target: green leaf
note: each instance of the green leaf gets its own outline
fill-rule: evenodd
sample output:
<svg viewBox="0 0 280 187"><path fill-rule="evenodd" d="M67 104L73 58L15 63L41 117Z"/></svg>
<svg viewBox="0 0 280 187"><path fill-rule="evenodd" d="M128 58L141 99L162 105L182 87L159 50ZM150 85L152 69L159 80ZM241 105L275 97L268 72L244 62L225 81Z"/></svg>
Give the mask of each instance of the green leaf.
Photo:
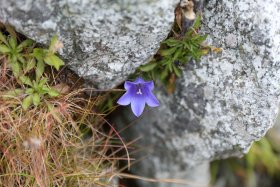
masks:
<svg viewBox="0 0 280 187"><path fill-rule="evenodd" d="M177 47L173 47L168 49L162 50L161 49L160 54L165 57L167 56L171 56L177 49Z"/></svg>
<svg viewBox="0 0 280 187"><path fill-rule="evenodd" d="M23 42L19 44L17 48L22 50L23 48L31 46L33 43L33 41L29 39L25 40Z"/></svg>
<svg viewBox="0 0 280 187"><path fill-rule="evenodd" d="M59 68L64 65L64 63L60 58L53 54L52 55L46 56L44 59L45 63L51 66L55 67L56 71L57 70L61 69Z"/></svg>
<svg viewBox="0 0 280 187"><path fill-rule="evenodd" d="M17 45L17 42L15 38L14 37L10 37L8 41L10 46L11 46L12 49L16 49Z"/></svg>
<svg viewBox="0 0 280 187"><path fill-rule="evenodd" d="M18 62L17 59L17 55L11 54L10 57L9 62L14 63Z"/></svg>
<svg viewBox="0 0 280 187"><path fill-rule="evenodd" d="M37 106L40 104L40 97L38 93L34 93L33 96L33 103L36 107Z"/></svg>
<svg viewBox="0 0 280 187"><path fill-rule="evenodd" d="M8 53L12 50L10 48L5 45L0 45L0 53L5 53L3 54Z"/></svg>
<svg viewBox="0 0 280 187"><path fill-rule="evenodd" d="M34 89L32 88L27 88L25 92L26 94L30 95L34 93Z"/></svg>
<svg viewBox="0 0 280 187"><path fill-rule="evenodd" d="M196 30L200 27L201 23L201 17L202 19L201 15L198 15L193 25L193 28Z"/></svg>
<svg viewBox="0 0 280 187"><path fill-rule="evenodd" d="M38 91L39 90L38 81L33 80L32 83L34 84L32 86L35 91Z"/></svg>
<svg viewBox="0 0 280 187"><path fill-rule="evenodd" d="M181 55L182 57L182 48L179 48L175 53L173 57L173 61L177 60Z"/></svg>
<svg viewBox="0 0 280 187"><path fill-rule="evenodd" d="M21 67L19 63L20 62L14 62L12 63L11 64L11 68L13 73L15 77L18 77L20 73L21 69Z"/></svg>
<svg viewBox="0 0 280 187"><path fill-rule="evenodd" d="M167 70L169 70L167 66L161 74L160 77L161 80L164 80L168 75L169 71Z"/></svg>
<svg viewBox="0 0 280 187"><path fill-rule="evenodd" d="M181 63L185 64L191 61L192 57L190 56L186 56L178 59Z"/></svg>
<svg viewBox="0 0 280 187"><path fill-rule="evenodd" d="M173 69L177 77L180 77L182 74L182 70L179 68L174 64L173 67Z"/></svg>
<svg viewBox="0 0 280 187"><path fill-rule="evenodd" d="M2 96L7 98L10 97L15 97L24 93L22 89L14 89L9 91L8 91L3 94Z"/></svg>
<svg viewBox="0 0 280 187"><path fill-rule="evenodd" d="M194 30L190 29L186 32L184 39L185 40L189 40L192 36L194 34Z"/></svg>
<svg viewBox="0 0 280 187"><path fill-rule="evenodd" d="M42 88L42 90L44 93L48 93L51 88L50 89L47 85L43 85Z"/></svg>
<svg viewBox="0 0 280 187"><path fill-rule="evenodd" d="M30 59L27 63L25 70L25 72L28 72L35 67L36 64L35 59L31 58L33 59Z"/></svg>
<svg viewBox="0 0 280 187"><path fill-rule="evenodd" d="M27 96L23 101L22 104L23 110L25 110L26 111L32 103L33 100L31 95Z"/></svg>
<svg viewBox="0 0 280 187"><path fill-rule="evenodd" d="M145 65L139 67L140 70L144 72L148 72L154 69L157 65L157 63L149 63Z"/></svg>
<svg viewBox="0 0 280 187"><path fill-rule="evenodd" d="M170 72L174 71L173 70L173 63L170 63L167 65Z"/></svg>
<svg viewBox="0 0 280 187"><path fill-rule="evenodd" d="M43 61L43 59L46 54L46 50L39 48L34 48L33 51L32 56L34 57L39 61Z"/></svg>
<svg viewBox="0 0 280 187"><path fill-rule="evenodd" d="M37 64L35 72L36 76L36 80L39 80L43 74L45 69L45 65L43 61L38 61Z"/></svg>
<svg viewBox="0 0 280 187"><path fill-rule="evenodd" d="M53 89L49 89L48 94L48 95L52 97L56 97L60 95L59 92Z"/></svg>
<svg viewBox="0 0 280 187"><path fill-rule="evenodd" d="M27 63L26 62L24 58L21 54L16 54L18 55L14 55L18 60L20 62L23 64Z"/></svg>
<svg viewBox="0 0 280 187"><path fill-rule="evenodd" d="M1 41L7 45L8 45L8 43L5 36L0 32L0 41Z"/></svg>
<svg viewBox="0 0 280 187"><path fill-rule="evenodd" d="M29 77L23 75L19 77L20 81L24 84L26 85L33 86L33 85Z"/></svg>
<svg viewBox="0 0 280 187"><path fill-rule="evenodd" d="M171 38L169 39L168 39L165 41L161 43L166 44L170 47L173 47L179 45L181 45L181 42L178 40Z"/></svg>
<svg viewBox="0 0 280 187"><path fill-rule="evenodd" d="M49 48L49 52L51 52L53 54L55 51L55 46L58 40L58 36L56 35L52 37Z"/></svg>
<svg viewBox="0 0 280 187"><path fill-rule="evenodd" d="M208 36L207 34L205 35L198 35L196 36L192 39L195 43L200 44L206 40Z"/></svg>
<svg viewBox="0 0 280 187"><path fill-rule="evenodd" d="M172 59L164 59L161 61L161 65L167 65L172 63Z"/></svg>
<svg viewBox="0 0 280 187"><path fill-rule="evenodd" d="M192 47L193 48L190 42L185 42L184 44L184 48L190 50L188 51L192 51Z"/></svg>
<svg viewBox="0 0 280 187"><path fill-rule="evenodd" d="M46 85L48 79L44 77L45 78L42 78L39 82L38 86L40 87L44 87L42 86Z"/></svg>

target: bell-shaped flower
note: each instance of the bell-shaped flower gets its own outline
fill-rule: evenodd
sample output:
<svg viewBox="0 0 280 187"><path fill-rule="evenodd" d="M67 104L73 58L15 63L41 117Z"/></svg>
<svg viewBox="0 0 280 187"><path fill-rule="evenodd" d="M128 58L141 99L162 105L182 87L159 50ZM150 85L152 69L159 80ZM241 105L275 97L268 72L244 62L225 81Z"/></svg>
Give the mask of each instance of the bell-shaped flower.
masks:
<svg viewBox="0 0 280 187"><path fill-rule="evenodd" d="M151 107L156 107L160 105L159 101L157 99L154 95L152 91L154 88L154 82L152 81L145 81L141 78L137 78L134 82L126 81L125 82L124 86L126 90L126 92L117 102L118 104L123 105L127 105L131 104L131 108L134 114L138 117L143 113L146 104Z"/></svg>

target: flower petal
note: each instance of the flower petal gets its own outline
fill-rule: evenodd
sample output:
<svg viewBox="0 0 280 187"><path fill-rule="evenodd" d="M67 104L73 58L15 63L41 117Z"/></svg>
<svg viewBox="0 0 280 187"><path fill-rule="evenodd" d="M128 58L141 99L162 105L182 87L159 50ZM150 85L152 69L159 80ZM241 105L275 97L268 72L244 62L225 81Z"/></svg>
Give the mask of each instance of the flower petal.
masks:
<svg viewBox="0 0 280 187"><path fill-rule="evenodd" d="M149 81L145 82L144 86L145 84L145 88L146 86L151 92L154 88L154 82L152 81Z"/></svg>
<svg viewBox="0 0 280 187"><path fill-rule="evenodd" d="M140 77L139 77L133 82L137 84L142 84L147 83Z"/></svg>
<svg viewBox="0 0 280 187"><path fill-rule="evenodd" d="M135 94L133 99L131 101L131 108L133 112L135 115L135 116L139 117L143 112L145 107L145 96L143 95L137 95Z"/></svg>
<svg viewBox="0 0 280 187"><path fill-rule="evenodd" d="M160 106L160 104L156 97L155 96L151 91L146 89L145 91L146 93L145 92L146 96L145 99L148 106L152 107L156 107Z"/></svg>
<svg viewBox="0 0 280 187"><path fill-rule="evenodd" d="M133 95L132 96L131 92L127 92L116 102L120 105L129 105L131 102Z"/></svg>
<svg viewBox="0 0 280 187"><path fill-rule="evenodd" d="M129 90L134 86L136 85L134 83L129 81L125 81L124 88L127 90Z"/></svg>

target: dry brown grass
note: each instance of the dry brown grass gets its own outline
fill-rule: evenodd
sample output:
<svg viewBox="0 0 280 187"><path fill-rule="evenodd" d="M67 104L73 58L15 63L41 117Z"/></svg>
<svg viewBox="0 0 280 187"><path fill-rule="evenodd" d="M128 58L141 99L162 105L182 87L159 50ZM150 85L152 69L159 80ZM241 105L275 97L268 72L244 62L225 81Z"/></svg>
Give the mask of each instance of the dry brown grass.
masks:
<svg viewBox="0 0 280 187"><path fill-rule="evenodd" d="M127 160L129 156L117 157L118 152L126 148L118 134L112 126L106 133L103 127L108 122L104 119L104 115L95 112L96 104L99 101L100 97L85 96L84 90L75 90L69 91L66 85L55 85L69 94L63 94L56 98L43 98L39 106L30 108L25 112L21 106L23 95L13 96L7 93L17 87L17 83L9 73L6 74L1 74L0 81L0 186L10 187L21 186L38 186L42 187L49 186L112 186L112 181L116 171L118 160ZM2 69L5 68L5 57L0 60ZM5 73L10 71L5 69Z"/></svg>

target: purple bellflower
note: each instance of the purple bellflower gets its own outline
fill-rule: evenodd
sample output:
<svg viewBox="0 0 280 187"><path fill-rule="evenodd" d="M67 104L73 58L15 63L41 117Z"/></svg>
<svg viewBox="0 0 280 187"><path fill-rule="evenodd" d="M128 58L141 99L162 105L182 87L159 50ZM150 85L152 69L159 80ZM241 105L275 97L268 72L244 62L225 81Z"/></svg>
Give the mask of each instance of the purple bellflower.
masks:
<svg viewBox="0 0 280 187"><path fill-rule="evenodd" d="M125 82L124 86L126 90L126 93L116 102L121 105L126 105L124 106L131 104L131 108L133 113L138 117L142 114L146 104L151 107L156 107L160 105L159 101L157 99L154 95L152 91L154 88L154 82L152 81L145 81L141 78L137 78L134 82L126 81Z"/></svg>

